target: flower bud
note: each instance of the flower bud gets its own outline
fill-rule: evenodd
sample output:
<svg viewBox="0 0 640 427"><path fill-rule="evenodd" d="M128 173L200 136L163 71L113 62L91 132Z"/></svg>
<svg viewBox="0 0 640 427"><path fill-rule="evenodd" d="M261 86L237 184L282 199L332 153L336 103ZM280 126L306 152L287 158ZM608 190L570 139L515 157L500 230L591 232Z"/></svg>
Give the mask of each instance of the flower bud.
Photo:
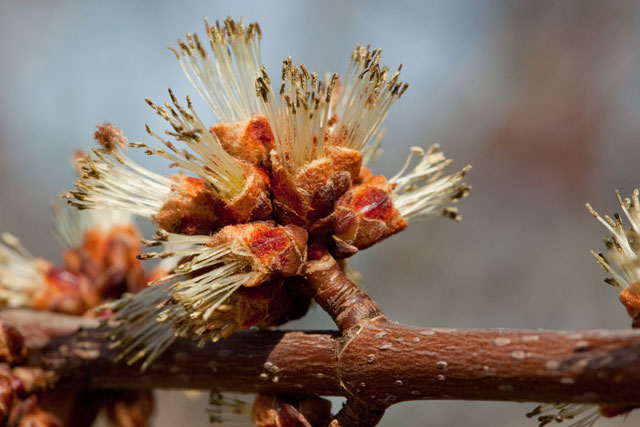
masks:
<svg viewBox="0 0 640 427"><path fill-rule="evenodd" d="M226 199L206 186L202 179L176 175L171 177L175 184L172 188L172 193L156 214L151 217L154 223L164 230L173 233L194 235L199 234L209 234L226 225L242 223L269 218L271 214L271 202L269 196L270 185L269 178L263 170L249 163L243 162L241 166L245 174L246 184L240 193L230 199Z"/></svg>
<svg viewBox="0 0 640 427"><path fill-rule="evenodd" d="M378 242L406 228L408 221L422 216L439 215L456 220L460 219L456 209L445 204L454 203L466 196L470 188L463 181L469 166L452 175L442 176L444 168L450 163L434 145L426 153L415 146L405 165L400 172L388 180L383 175L373 176L365 167L358 177L359 184L347 191L336 203L336 224L333 237L335 244L335 257L347 257ZM412 171L407 171L414 154L422 158Z"/></svg>
<svg viewBox="0 0 640 427"><path fill-rule="evenodd" d="M258 115L244 121L232 123L226 122L220 122L210 127L209 131L216 136L225 150L234 157L257 165L268 165L269 159L269 153L274 146L274 138L267 120L264 115Z"/></svg>
<svg viewBox="0 0 640 427"><path fill-rule="evenodd" d="M335 232L333 237L336 244L336 256L351 255L360 249L364 249L389 236L405 229L407 224L393 204L391 196L394 185L389 183L384 176L379 175L360 185L354 187L338 200L336 210L337 218Z"/></svg>
<svg viewBox="0 0 640 427"><path fill-rule="evenodd" d="M0 321L0 363L6 363L10 365L22 362L25 359L27 352L23 337L14 327L7 325Z"/></svg>

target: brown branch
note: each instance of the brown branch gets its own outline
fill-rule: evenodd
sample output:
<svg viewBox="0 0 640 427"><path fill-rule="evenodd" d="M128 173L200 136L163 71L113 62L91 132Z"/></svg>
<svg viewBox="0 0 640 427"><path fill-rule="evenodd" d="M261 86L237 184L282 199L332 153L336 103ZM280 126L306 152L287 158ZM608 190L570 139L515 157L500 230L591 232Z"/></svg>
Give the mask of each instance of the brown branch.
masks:
<svg viewBox="0 0 640 427"><path fill-rule="evenodd" d="M188 341L177 341L147 372L141 373L138 367L112 361L105 332L95 328L96 320L25 310L0 311L0 319L23 332L30 352L27 365L55 374L60 383L79 388L192 388L276 394L344 395L344 386L360 400L372 406L385 406L402 401L425 399L453 399L554 402L595 402L623 405L640 405L640 394L636 392L640 379L640 331L554 331L415 328L389 322L383 317L372 319L370 327L360 331L350 345L338 353L340 336L330 332L301 332L249 331L235 334L223 341L200 348ZM31 337L28 332L39 331L39 336Z"/></svg>
<svg viewBox="0 0 640 427"><path fill-rule="evenodd" d="M29 354L27 364L60 387L70 386L76 389L131 388L197 388L281 396L282 402L287 402L287 396L341 395L347 397L347 402L333 420L331 426L365 426L377 424L388 406L401 401L428 399L460 399L479 400L601 403L622 406L640 406L640 396L636 392L640 377L640 332L596 331L569 332L563 331L489 330L419 328L401 325L388 320L374 301L348 279L323 245L314 243L301 285L336 322L340 332L287 332L249 331L235 334L220 342L200 348L185 340L176 341L144 374L139 367L113 361L106 330L100 329L98 320L26 310L7 310L0 312L0 320L15 327L24 335Z"/></svg>

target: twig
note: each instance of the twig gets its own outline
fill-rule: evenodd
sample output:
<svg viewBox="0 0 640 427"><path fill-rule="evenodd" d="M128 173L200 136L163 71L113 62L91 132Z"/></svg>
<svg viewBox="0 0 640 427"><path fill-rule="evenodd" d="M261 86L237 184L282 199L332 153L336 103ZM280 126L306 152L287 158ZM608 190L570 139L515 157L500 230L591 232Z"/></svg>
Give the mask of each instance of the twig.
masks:
<svg viewBox="0 0 640 427"><path fill-rule="evenodd" d="M45 325L48 339L24 337L30 354L27 365L54 373L61 383L82 388L139 388L216 389L224 391L282 394L344 395L344 387L353 391L358 398L372 405L386 405L409 400L442 399L555 402L595 402L623 405L640 405L640 394L636 391L640 380L640 332L595 330L574 332L533 330L416 328L390 322L383 318L374 319L337 358L340 335L330 332L249 331L237 333L222 341L199 348L189 341L179 340L143 374L137 367L111 361L106 334L95 326L96 320L44 312L18 309L0 311L0 319L22 332L35 330Z"/></svg>

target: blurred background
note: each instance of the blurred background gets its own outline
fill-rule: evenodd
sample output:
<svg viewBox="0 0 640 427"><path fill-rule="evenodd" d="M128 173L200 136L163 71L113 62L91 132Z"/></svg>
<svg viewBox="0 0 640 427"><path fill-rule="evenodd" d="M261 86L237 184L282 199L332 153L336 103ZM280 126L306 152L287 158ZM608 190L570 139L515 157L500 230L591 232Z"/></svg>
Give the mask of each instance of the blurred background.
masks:
<svg viewBox="0 0 640 427"><path fill-rule="evenodd" d="M412 145L428 146L437 141L458 169L468 163L474 165L467 181L474 186L470 196L459 204L463 219L461 224L438 218L412 225L409 230L357 255L354 260L370 293L392 320L422 326L538 328L628 328L630 321L588 250L602 250L605 231L583 208L588 200L600 213L612 213L618 208L614 189L627 196L639 184L640 134L640 3L629 1L383 1L261 2L215 1L170 2L130 1L1 0L0 15L0 230L15 233L34 254L60 262L60 249L48 231L51 223L50 200L71 187L74 175L68 160L73 149L90 149L95 125L109 120L123 129L130 141L149 141L143 123L162 130L165 125L143 101L146 96L157 102L166 100L169 86L182 96L194 93L168 46L187 32L203 32L203 15L214 21L230 15L260 22L263 31L262 60L275 76L286 54L320 73L346 70L351 51L357 42L384 48L383 61L392 68L403 63L402 77L411 87L389 112L383 155L372 169L390 175L400 168ZM382 426L534 426L538 423L523 417L535 404L468 402L413 402L393 406L382 421ZM176 392L162 392L155 426L209 425L205 410L206 395L190 400ZM287 328L333 328L331 320L319 309ZM150 168L163 172L164 162L136 153L132 156ZM640 418L636 413L625 424L638 425ZM197 103L203 119L208 115L204 103ZM600 425L622 425L621 419Z"/></svg>

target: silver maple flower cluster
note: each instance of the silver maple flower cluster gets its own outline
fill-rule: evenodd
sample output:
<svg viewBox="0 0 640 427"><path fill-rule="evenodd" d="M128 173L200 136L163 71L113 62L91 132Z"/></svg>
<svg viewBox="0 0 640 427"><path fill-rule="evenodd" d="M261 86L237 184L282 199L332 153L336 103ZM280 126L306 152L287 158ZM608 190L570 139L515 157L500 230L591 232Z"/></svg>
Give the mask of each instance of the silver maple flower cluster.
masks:
<svg viewBox="0 0 640 427"><path fill-rule="evenodd" d="M203 344L253 326L274 326L304 313L309 302L291 279L303 275L309 243L322 240L337 258L346 258L405 228L408 221L431 215L460 219L453 203L469 193L464 178L470 167L446 176L443 169L451 163L434 145L427 151L413 147L406 165L391 179L372 173L368 166L379 154L384 131L380 129L390 107L409 86L399 80L400 68L394 73L381 64L381 50L357 45L344 78L335 73L322 77L287 58L283 62L281 87L274 89L260 56L261 29L257 23L246 24L229 19L211 26L205 21L206 39L190 33L171 48L192 85L219 121L210 124L198 116L189 97L182 104L170 89L170 102L160 105L148 100L149 104L170 126L163 137L147 126L147 132L162 144L158 149L141 142L128 145L164 158L183 171L166 177L148 170L129 158L120 144L102 144L85 163L73 190L64 195L72 206L82 209L108 209L124 211L150 219L159 230L145 245L164 249L140 255L143 259L162 258L167 265L167 274L152 280L144 291L126 296L102 307L108 313L114 345L130 364L142 359L144 369L177 337L193 338Z"/></svg>
<svg viewBox="0 0 640 427"><path fill-rule="evenodd" d="M640 326L640 274L640 191L636 188L629 198L624 198L616 191L618 202L623 214L616 213L611 217L607 215L603 217L598 214L588 202L586 208L608 231L611 235L604 239L606 253L598 253L591 251L597 262L610 276L604 279L606 283L619 290L619 298L629 315L634 321L634 327ZM526 416L537 418L540 427L553 423L569 422L568 427L592 427L602 417L608 418L627 414L634 408L611 405L560 403L539 405ZM625 228L624 217L629 222L629 226Z"/></svg>

